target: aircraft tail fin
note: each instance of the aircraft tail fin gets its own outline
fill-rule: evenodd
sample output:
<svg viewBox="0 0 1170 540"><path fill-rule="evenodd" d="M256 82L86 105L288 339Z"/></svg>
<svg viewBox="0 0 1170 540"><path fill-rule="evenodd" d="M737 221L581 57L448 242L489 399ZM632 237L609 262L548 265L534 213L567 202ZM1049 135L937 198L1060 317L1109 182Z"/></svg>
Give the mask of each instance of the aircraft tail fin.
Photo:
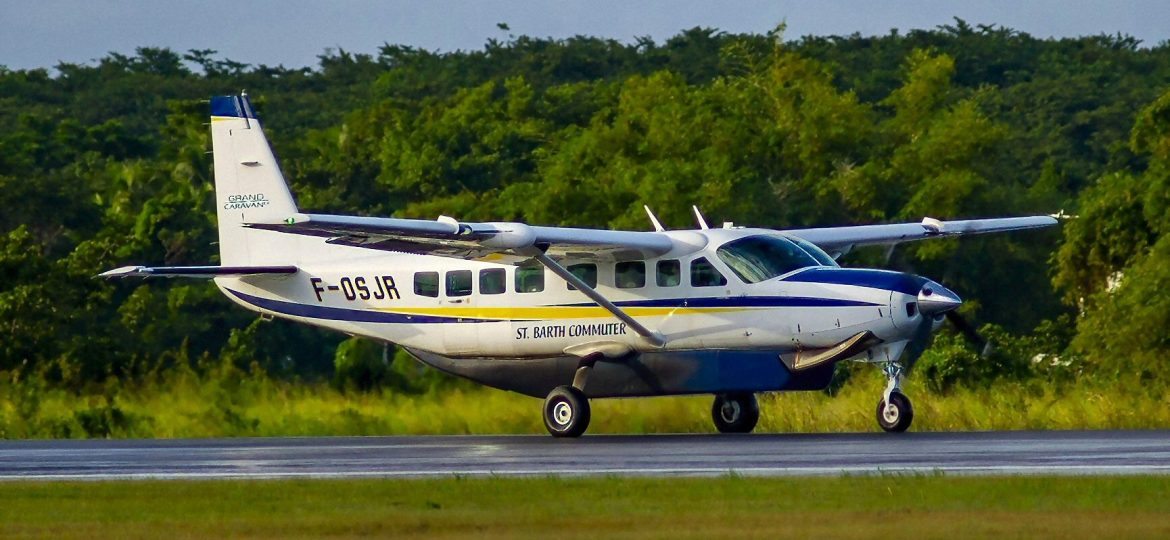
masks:
<svg viewBox="0 0 1170 540"><path fill-rule="evenodd" d="M296 205L258 119L245 93L238 96L216 96L211 99L211 128L221 265L281 264L289 262L289 251L282 241L259 237L265 233L244 227L248 223L280 223L297 213Z"/></svg>

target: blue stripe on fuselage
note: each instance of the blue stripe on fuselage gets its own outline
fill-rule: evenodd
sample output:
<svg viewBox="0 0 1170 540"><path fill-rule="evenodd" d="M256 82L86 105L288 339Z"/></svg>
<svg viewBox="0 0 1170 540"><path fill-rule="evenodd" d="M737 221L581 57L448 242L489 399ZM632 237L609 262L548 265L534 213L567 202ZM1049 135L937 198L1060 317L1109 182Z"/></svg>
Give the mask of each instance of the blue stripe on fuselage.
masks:
<svg viewBox="0 0 1170 540"><path fill-rule="evenodd" d="M781 281L847 285L893 291L915 296L919 293L926 281L924 278L910 274L883 270L865 269L811 268L782 279Z"/></svg>
<svg viewBox="0 0 1170 540"><path fill-rule="evenodd" d="M259 297L229 289L224 289L244 302L271 311L288 315L319 319L400 324L455 323L503 322L507 320L392 313L388 312L342 308L297 303ZM878 306L882 304L851 300L808 297L714 297L661 299L617 302L618 307L673 307L706 308L768 307L853 307ZM597 306L593 303L563 305L567 307ZM553 305L539 307L562 307Z"/></svg>
<svg viewBox="0 0 1170 540"><path fill-rule="evenodd" d="M252 305L278 313L309 318L361 322L408 324L475 322L500 322L496 320L452 317L441 317L425 315L403 314L312 305L269 299L250 295L230 289L225 289L238 298Z"/></svg>
<svg viewBox="0 0 1170 540"><path fill-rule="evenodd" d="M732 296L730 297L708 297L686 298L655 299L613 302L620 307L677 307L700 308L770 307L853 307L876 306L885 305L855 300L812 297L780 296ZM589 303L570 304L570 306L592 306L597 304Z"/></svg>

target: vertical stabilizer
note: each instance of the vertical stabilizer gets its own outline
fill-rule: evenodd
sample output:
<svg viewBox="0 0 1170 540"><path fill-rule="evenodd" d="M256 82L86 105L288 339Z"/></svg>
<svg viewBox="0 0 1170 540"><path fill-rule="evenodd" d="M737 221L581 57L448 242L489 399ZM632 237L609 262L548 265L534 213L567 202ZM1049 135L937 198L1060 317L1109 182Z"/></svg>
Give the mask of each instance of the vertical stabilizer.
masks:
<svg viewBox="0 0 1170 540"><path fill-rule="evenodd" d="M295 214L297 210L291 194L257 118L246 95L213 97L211 101L211 122L215 185L221 260L222 265L242 265L287 262L290 254L281 249L280 242L265 242L260 237L264 232L243 227L244 223L279 223Z"/></svg>

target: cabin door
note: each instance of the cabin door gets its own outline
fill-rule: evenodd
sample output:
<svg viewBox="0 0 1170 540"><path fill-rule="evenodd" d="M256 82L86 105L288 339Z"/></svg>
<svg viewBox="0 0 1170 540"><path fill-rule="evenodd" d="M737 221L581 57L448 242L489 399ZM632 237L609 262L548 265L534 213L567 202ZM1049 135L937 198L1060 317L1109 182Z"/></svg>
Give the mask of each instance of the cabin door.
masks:
<svg viewBox="0 0 1170 540"><path fill-rule="evenodd" d="M443 333L445 350L451 355L475 355L478 348L478 332L474 310L476 297L473 293L473 272L469 270L454 270L445 272L441 304L449 319Z"/></svg>

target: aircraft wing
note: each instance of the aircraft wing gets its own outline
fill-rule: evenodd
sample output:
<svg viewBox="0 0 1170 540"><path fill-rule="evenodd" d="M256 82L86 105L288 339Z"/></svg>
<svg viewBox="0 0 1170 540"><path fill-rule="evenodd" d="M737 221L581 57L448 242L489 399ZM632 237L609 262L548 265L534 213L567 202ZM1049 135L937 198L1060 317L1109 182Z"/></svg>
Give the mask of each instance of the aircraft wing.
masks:
<svg viewBox="0 0 1170 540"><path fill-rule="evenodd" d="M942 221L927 217L920 223L887 224L787 230L783 232L808 241L827 251L845 252L854 246L873 245L887 245L924 239L1020 230L1052 226L1057 223L1057 219L1051 216L1031 216L1027 217L999 218L952 221Z"/></svg>
<svg viewBox="0 0 1170 540"><path fill-rule="evenodd" d="M280 223L249 223L247 227L296 234L323 237L330 243L373 249L467 259L527 259L519 254L535 247L554 257L569 257L577 259L624 260L657 256L670 251L674 244L668 236L657 232L623 231L535 226L512 222L460 222L444 216L435 221L410 219L309 214L298 214Z"/></svg>

